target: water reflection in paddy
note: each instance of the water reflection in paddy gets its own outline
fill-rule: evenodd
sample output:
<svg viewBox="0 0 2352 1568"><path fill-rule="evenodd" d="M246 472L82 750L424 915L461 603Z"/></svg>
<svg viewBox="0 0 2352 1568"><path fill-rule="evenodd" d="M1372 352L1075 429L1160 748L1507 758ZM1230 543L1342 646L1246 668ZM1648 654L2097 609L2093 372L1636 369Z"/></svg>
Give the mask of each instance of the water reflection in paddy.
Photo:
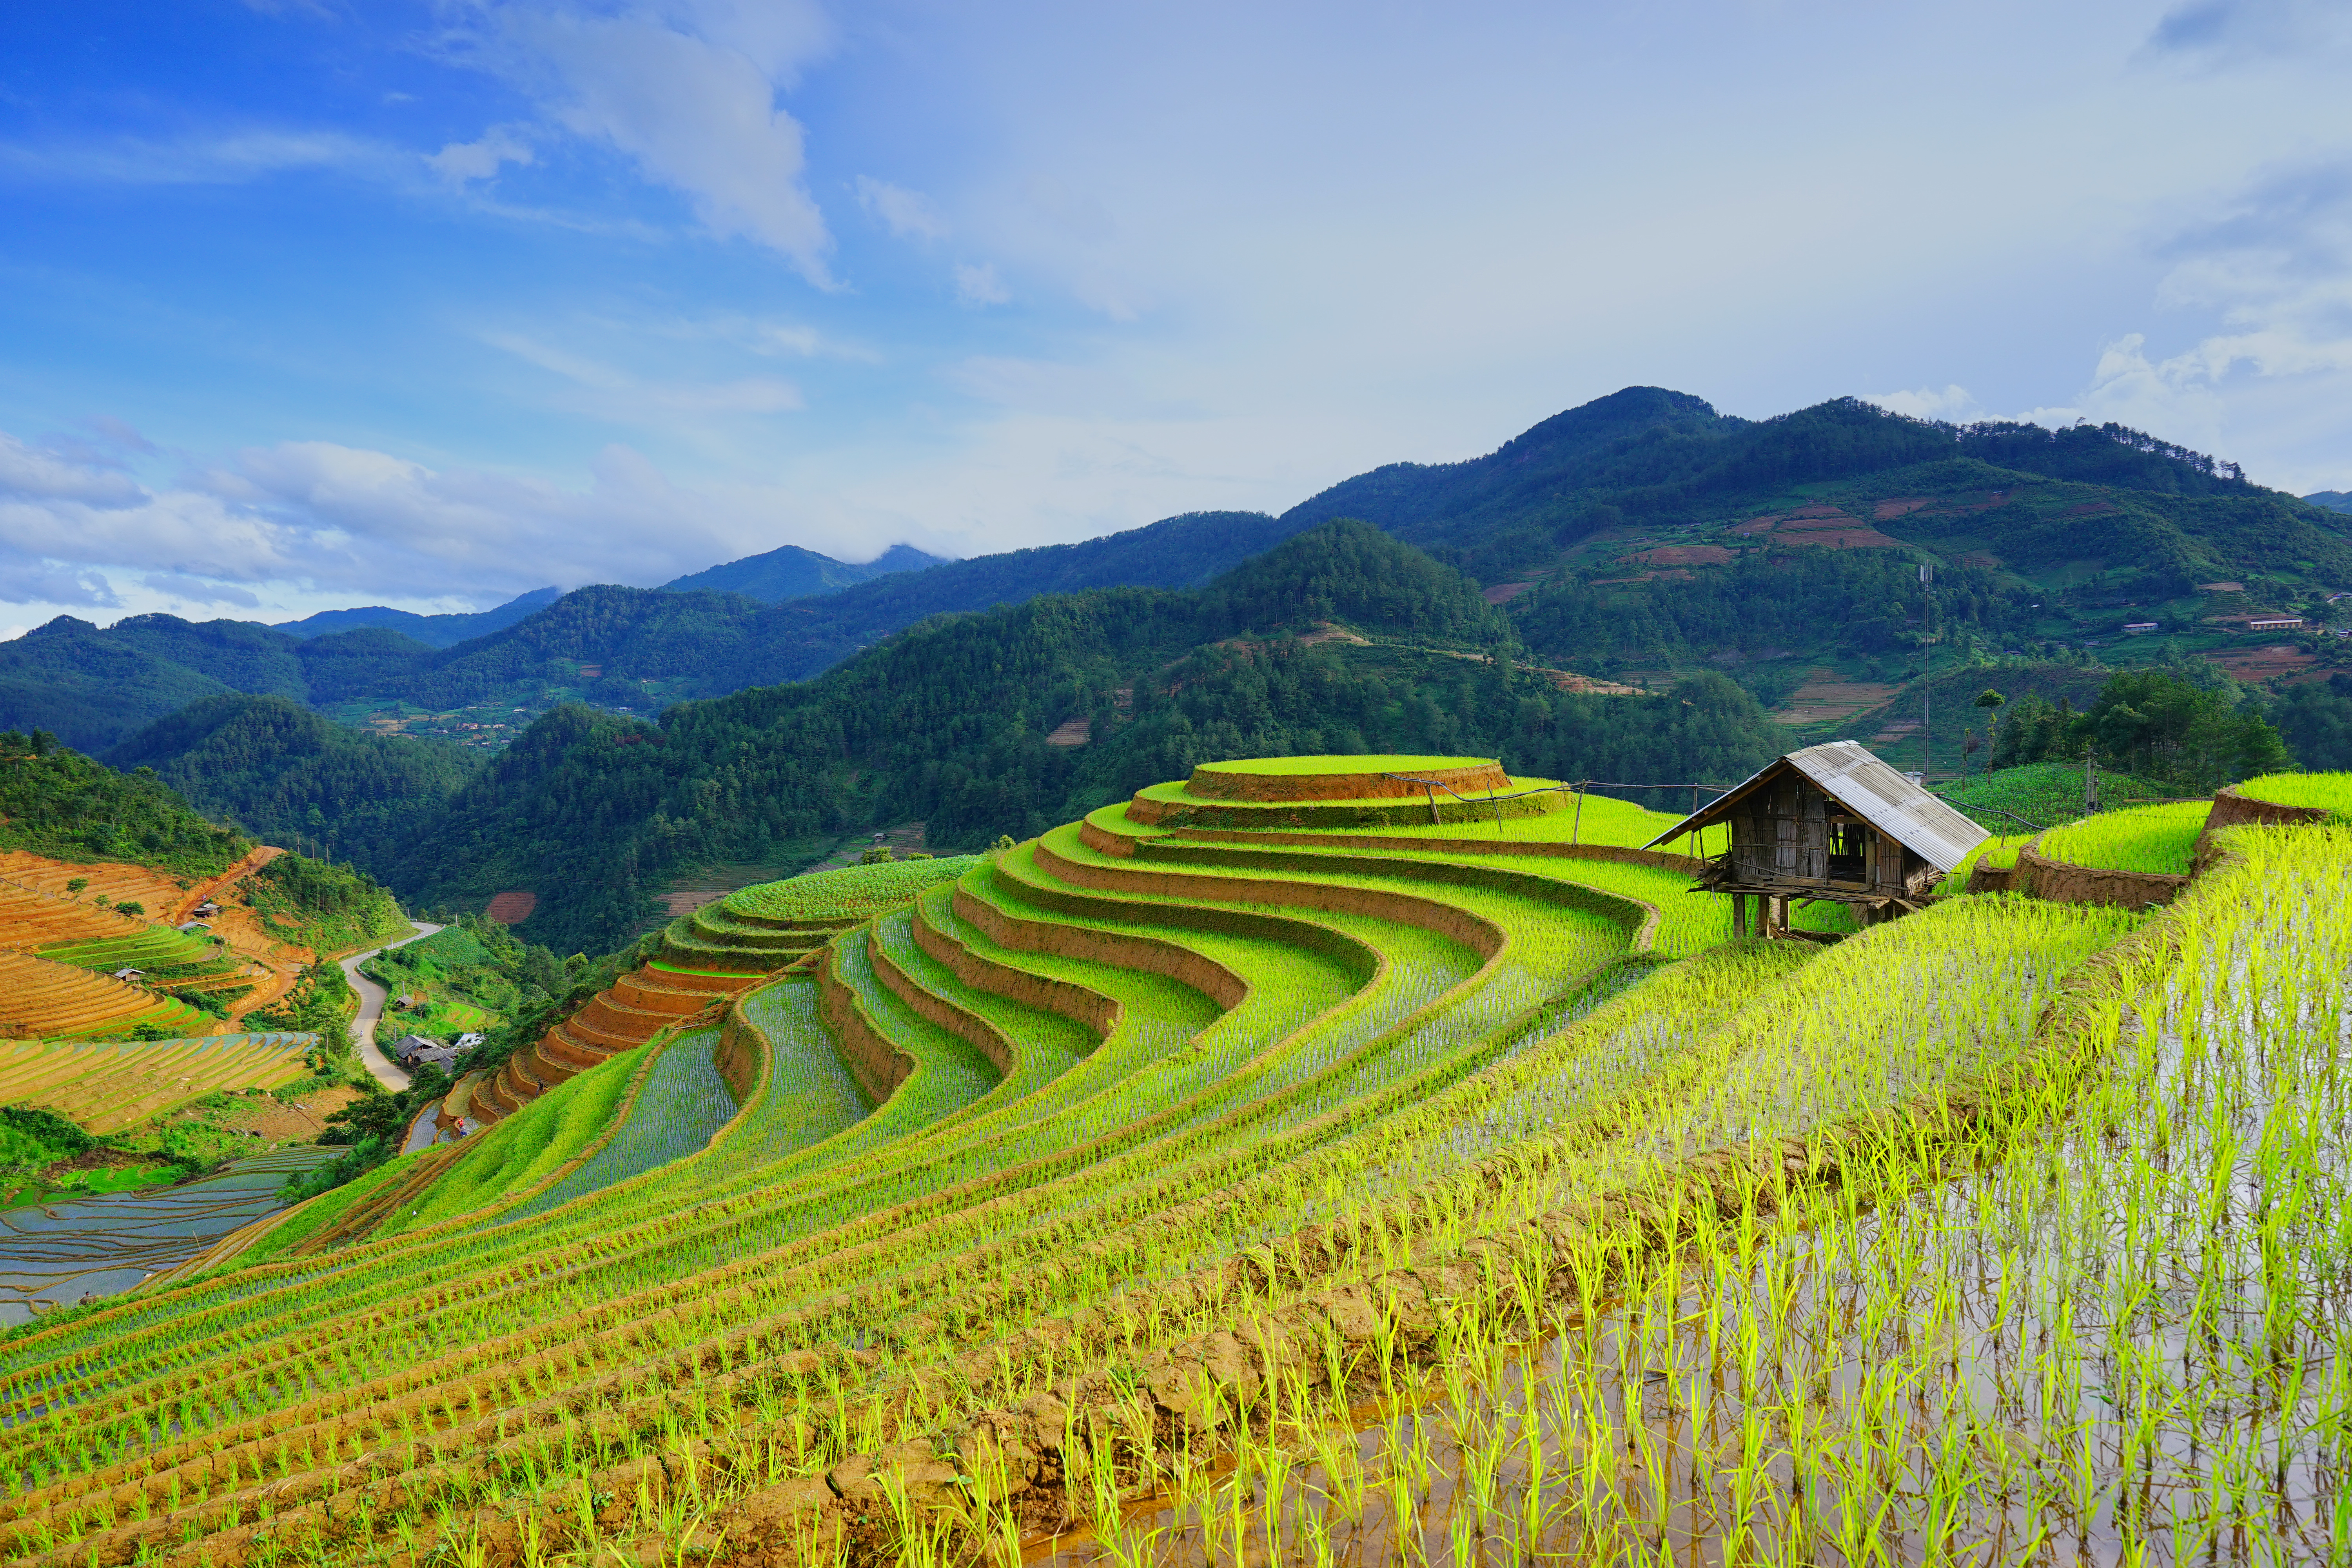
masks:
<svg viewBox="0 0 2352 1568"><path fill-rule="evenodd" d="M125 1291L195 1257L236 1229L279 1209L278 1193L289 1173L320 1164L341 1151L330 1148L296 1146L237 1162L210 1176L174 1187L121 1193L41 1205L0 1213L0 1327L22 1323L39 1312Z"/></svg>

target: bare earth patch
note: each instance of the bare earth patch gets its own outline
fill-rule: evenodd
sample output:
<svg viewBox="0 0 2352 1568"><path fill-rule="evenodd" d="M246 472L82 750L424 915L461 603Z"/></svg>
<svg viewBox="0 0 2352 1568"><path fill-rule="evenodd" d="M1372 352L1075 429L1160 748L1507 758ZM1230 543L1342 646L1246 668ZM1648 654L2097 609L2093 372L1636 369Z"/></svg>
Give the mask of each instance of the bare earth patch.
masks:
<svg viewBox="0 0 2352 1568"><path fill-rule="evenodd" d="M1515 582L1491 585L1481 591L1481 595L1489 605L1501 605L1531 589L1534 584L1528 582Z"/></svg>
<svg viewBox="0 0 2352 1568"><path fill-rule="evenodd" d="M1800 725L1843 720L1893 699L1901 688L1886 683L1844 681L1832 669L1817 669L1791 695L1789 705L1774 715L1782 724Z"/></svg>
<svg viewBox="0 0 2352 1568"><path fill-rule="evenodd" d="M2291 646L2277 646L2257 649L2220 653L2206 656L2241 683L2254 683L2315 671L2320 661L2315 654Z"/></svg>
<svg viewBox="0 0 2352 1568"><path fill-rule="evenodd" d="M516 924L528 918L536 908L536 892L529 890L506 890L497 894L489 900L486 912L487 918L503 924Z"/></svg>
<svg viewBox="0 0 2352 1568"><path fill-rule="evenodd" d="M1658 566L1676 566L1726 564L1737 558L1733 552L1718 544L1667 546L1642 552L1626 559Z"/></svg>
<svg viewBox="0 0 2352 1568"><path fill-rule="evenodd" d="M1091 738L1091 718L1081 717L1068 720L1058 726L1045 738L1045 744L1060 747L1074 747L1087 744Z"/></svg>

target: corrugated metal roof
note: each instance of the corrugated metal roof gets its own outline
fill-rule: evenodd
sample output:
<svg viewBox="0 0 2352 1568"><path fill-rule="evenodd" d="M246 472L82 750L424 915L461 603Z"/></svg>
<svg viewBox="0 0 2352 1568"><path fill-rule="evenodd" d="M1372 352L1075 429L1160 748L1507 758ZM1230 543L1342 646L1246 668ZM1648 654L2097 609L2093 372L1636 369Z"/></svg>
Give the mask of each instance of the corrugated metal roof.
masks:
<svg viewBox="0 0 2352 1568"><path fill-rule="evenodd" d="M1721 810L1784 763L1805 775L1835 799L1944 872L1949 870L1991 834L1877 757L1860 742L1844 740L1811 747L1791 753L1759 771L1742 784L1651 841L1649 847L1673 839L1717 819Z"/></svg>
<svg viewBox="0 0 2352 1568"><path fill-rule="evenodd" d="M1792 752L1785 759L1831 795L1942 871L1949 870L1991 834L1883 761L1858 742L1833 742Z"/></svg>

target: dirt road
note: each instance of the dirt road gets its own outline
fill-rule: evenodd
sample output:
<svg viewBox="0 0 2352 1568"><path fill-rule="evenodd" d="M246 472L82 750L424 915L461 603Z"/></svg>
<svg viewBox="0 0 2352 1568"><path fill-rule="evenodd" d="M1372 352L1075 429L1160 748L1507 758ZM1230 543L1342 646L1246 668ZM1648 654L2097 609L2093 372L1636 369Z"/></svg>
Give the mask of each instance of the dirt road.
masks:
<svg viewBox="0 0 2352 1568"><path fill-rule="evenodd" d="M364 1065L372 1076L388 1089L396 1091L408 1088L410 1075L383 1054L374 1042L374 1030L389 995L386 990L360 973L359 963L377 953L438 932L444 927L416 921L415 936L342 959L340 963L361 1000L360 1011L351 1025L352 1037Z"/></svg>

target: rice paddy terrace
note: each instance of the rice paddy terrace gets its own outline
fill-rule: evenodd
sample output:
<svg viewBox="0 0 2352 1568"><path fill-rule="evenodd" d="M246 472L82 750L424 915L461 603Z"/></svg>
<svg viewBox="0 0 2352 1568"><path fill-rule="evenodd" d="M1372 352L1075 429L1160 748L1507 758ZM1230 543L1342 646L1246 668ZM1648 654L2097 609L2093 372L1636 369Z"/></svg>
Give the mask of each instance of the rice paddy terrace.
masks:
<svg viewBox="0 0 2352 1568"><path fill-rule="evenodd" d="M65 1039L110 1037L140 1031L190 1036L229 1026L194 1003L198 997L232 1015L252 1010L283 994L309 953L280 956L270 942L246 934L177 929L210 894L222 893L278 851L258 849L222 875L197 881L140 865L60 861L18 850L0 851L0 1037Z"/></svg>
<svg viewBox="0 0 2352 1568"><path fill-rule="evenodd" d="M2331 818L2217 828L2184 892L2157 910L1969 894L1843 940L1730 941L1725 900L1689 894L1689 860L1632 850L1670 820L1618 803L1518 790L1477 759L1348 757L1213 767L987 858L867 868L748 890L670 930L656 959L558 1032L589 1054L467 1144L409 1156L220 1245L194 1276L34 1326L0 1343L8 1472L0 1537L16 1561L66 1564L1114 1562L2337 1561L2352 1518L2344 978L2352 958L2352 829Z"/></svg>

